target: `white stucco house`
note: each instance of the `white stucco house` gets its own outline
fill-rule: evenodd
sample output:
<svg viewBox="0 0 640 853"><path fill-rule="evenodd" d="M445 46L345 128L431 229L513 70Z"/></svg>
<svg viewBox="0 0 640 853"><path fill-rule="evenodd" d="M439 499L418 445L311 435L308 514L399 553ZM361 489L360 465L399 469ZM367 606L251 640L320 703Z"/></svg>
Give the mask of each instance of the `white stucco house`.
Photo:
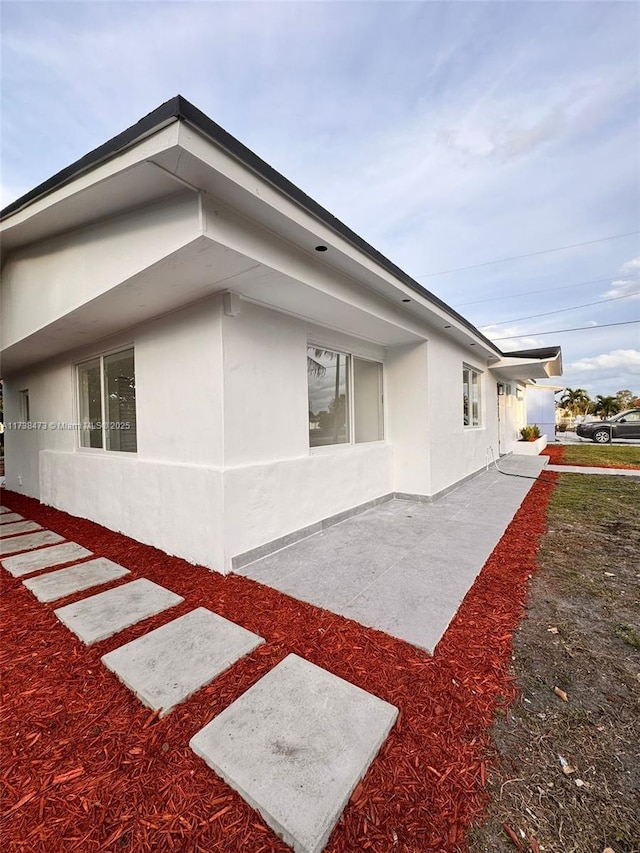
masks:
<svg viewBox="0 0 640 853"><path fill-rule="evenodd" d="M509 453L526 416L518 392L529 380L561 373L560 349L504 354L464 318L415 281L182 97L176 97L6 208L0 216L3 254L1 340L5 403L7 487L213 569L226 571L335 519L395 494L433 498L483 468L490 453Z"/></svg>

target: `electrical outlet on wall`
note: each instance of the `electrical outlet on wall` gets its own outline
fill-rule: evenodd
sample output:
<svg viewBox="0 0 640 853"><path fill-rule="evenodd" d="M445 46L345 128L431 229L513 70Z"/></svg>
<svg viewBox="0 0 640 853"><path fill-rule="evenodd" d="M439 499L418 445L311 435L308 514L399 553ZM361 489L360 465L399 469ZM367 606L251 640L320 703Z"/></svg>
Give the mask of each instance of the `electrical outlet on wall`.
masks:
<svg viewBox="0 0 640 853"><path fill-rule="evenodd" d="M21 486L23 485L22 480L22 476L23 475L19 474L17 480L18 478L18 485Z"/></svg>

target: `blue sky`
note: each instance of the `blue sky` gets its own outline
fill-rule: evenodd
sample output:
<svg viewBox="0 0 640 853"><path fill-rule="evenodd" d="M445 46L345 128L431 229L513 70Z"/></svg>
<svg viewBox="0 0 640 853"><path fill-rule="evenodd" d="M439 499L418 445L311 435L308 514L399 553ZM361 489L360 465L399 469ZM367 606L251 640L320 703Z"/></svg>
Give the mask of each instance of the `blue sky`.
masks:
<svg viewBox="0 0 640 853"><path fill-rule="evenodd" d="M182 94L417 279L493 337L504 350L560 343L566 370L561 383L597 394L630 388L640 394L640 325L608 326L640 317L640 233L640 202L640 88L638 54L640 5L630 2L253 2L2 2L2 204L7 203L111 137L175 94ZM489 262L538 252L545 253L504 263ZM542 333L585 326L587 331ZM584 245L555 252L543 251L579 243Z"/></svg>

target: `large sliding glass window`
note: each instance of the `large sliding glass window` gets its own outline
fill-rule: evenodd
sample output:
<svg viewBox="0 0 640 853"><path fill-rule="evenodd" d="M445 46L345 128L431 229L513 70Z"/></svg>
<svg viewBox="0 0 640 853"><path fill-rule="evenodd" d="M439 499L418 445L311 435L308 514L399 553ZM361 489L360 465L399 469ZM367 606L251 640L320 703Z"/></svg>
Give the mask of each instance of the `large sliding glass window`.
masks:
<svg viewBox="0 0 640 853"><path fill-rule="evenodd" d="M307 354L308 387L309 395L309 442L312 447L346 443L350 442L349 421L349 387L350 357L345 354L309 346Z"/></svg>
<svg viewBox="0 0 640 853"><path fill-rule="evenodd" d="M480 426L482 410L481 403L481 373L468 366L463 365L463 425L471 427Z"/></svg>
<svg viewBox="0 0 640 853"><path fill-rule="evenodd" d="M358 358L345 353L309 346L307 353L308 388L309 394L309 447L377 441L384 439L382 377L382 363Z"/></svg>
<svg viewBox="0 0 640 853"><path fill-rule="evenodd" d="M96 358L78 365L77 370L80 431L80 446L122 452L137 452L134 350L130 349Z"/></svg>

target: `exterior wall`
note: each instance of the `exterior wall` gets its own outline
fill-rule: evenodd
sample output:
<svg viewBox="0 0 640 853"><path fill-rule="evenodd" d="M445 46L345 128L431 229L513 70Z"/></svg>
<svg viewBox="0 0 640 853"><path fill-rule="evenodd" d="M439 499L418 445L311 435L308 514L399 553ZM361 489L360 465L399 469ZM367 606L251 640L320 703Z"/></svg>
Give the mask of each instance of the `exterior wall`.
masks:
<svg viewBox="0 0 640 853"><path fill-rule="evenodd" d="M392 448L383 442L310 449L308 438L308 392L306 358L308 340L362 355L384 359L384 349L329 330L310 327L304 321L243 301L236 317L224 317L223 329L225 388L225 458L224 481L225 519L224 536L226 569L230 566L231 558L332 515L393 491Z"/></svg>
<svg viewBox="0 0 640 853"><path fill-rule="evenodd" d="M505 393L498 397L501 423L501 430L500 453L504 455L515 451L518 440L519 442L521 428L527 424L525 408L525 390L523 384L496 374L496 380L504 385ZM511 387L511 394L506 393L508 387ZM517 395L516 390L520 396L520 400Z"/></svg>
<svg viewBox="0 0 640 853"><path fill-rule="evenodd" d="M114 453L77 447L77 430L6 431L7 487L40 499L44 503L94 521L192 561L216 568L222 567L223 475L221 300L212 300L135 329L125 336L104 341L59 360L56 365L6 380L6 420L19 420L19 390L29 387L31 421L76 423L78 417L75 404L75 364L100 352L134 343L138 453Z"/></svg>
<svg viewBox="0 0 640 853"><path fill-rule="evenodd" d="M297 459L281 460L266 464L232 468L225 471L225 544L227 568L232 557L345 510L392 491L392 448L384 443L367 444L326 448Z"/></svg>
<svg viewBox="0 0 640 853"><path fill-rule="evenodd" d="M213 298L61 359L55 366L11 377L6 384L6 420L19 420L20 389L30 389L31 420L76 422L74 365L101 352L134 344L138 453L128 454L78 448L76 430L7 431L7 487L214 569L228 570L232 557L332 515L393 491L393 449L385 442L309 450L306 351L309 334L324 334L325 343L383 359L384 349L326 331L310 329L305 322L243 301L238 317L224 316L222 298Z"/></svg>
<svg viewBox="0 0 640 853"><path fill-rule="evenodd" d="M416 345L388 348L386 365L387 433L394 450L394 491L403 493L431 495L431 428L428 368L429 345L426 341Z"/></svg>
<svg viewBox="0 0 640 853"><path fill-rule="evenodd" d="M307 329L303 321L242 301L239 315L233 317L225 316L223 326L225 467L243 466L308 455L308 417L306 361Z"/></svg>
<svg viewBox="0 0 640 853"><path fill-rule="evenodd" d="M6 488L40 499L38 454L41 450L50 449L63 452L74 450L75 438L73 431L48 428L50 423L74 421L73 413L73 385L72 376L68 363L60 361L37 369L17 374L5 379L3 385L4 400ZM32 424L42 423L47 425L47 429L12 429L12 423L21 422L23 418L20 395L21 390L29 390L30 419Z"/></svg>
<svg viewBox="0 0 640 853"><path fill-rule="evenodd" d="M473 361L459 345L435 336L419 344L384 348L245 301L236 317L225 315L223 298L217 297L139 327L120 337L72 354L46 369L10 378L7 387L7 420L19 420L19 390L29 388L32 420L76 422L74 364L103 351L134 343L138 454L119 454L78 448L76 431L7 431L7 486L214 569L227 570L233 557L390 492L432 495L485 466L489 447L497 457L497 384L484 364ZM306 350L308 341L384 362L385 441L309 449ZM482 426L465 429L462 419L462 363L470 364L482 372Z"/></svg>
<svg viewBox="0 0 640 853"><path fill-rule="evenodd" d="M486 364L474 358L473 352L441 337L434 337L429 340L428 379L431 469L430 494L434 494L449 487L470 474L479 471L487 462L490 449L498 456L497 385ZM465 427L463 422L462 379L463 363L470 366L482 373L482 392L481 427Z"/></svg>

